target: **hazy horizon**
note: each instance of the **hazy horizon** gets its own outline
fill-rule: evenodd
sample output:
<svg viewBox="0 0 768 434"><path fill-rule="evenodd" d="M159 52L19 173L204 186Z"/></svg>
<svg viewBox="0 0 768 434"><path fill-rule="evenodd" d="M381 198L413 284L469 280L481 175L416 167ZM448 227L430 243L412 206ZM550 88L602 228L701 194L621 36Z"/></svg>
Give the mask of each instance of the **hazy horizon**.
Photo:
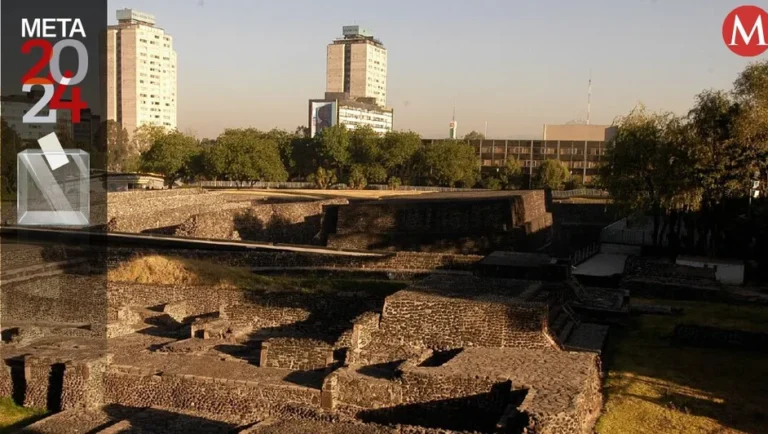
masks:
<svg viewBox="0 0 768 434"><path fill-rule="evenodd" d="M483 132L487 120L489 138L540 138L544 124L560 124L586 118L588 79L592 70L592 124L609 124L641 101L650 109L685 113L692 106L694 96L706 88L729 89L739 73L752 60L732 54L722 42L721 25L728 12L743 3L735 1L645 0L614 2L604 0L519 2L502 0L408 2L399 0L386 2L296 1L277 3L240 0L175 0L161 3L147 0L109 0L110 23L115 22L115 10L128 7L155 15L158 25L172 36L178 56L178 129L213 139L226 127L281 128L291 130L307 122L307 100L322 97L325 91L326 45L341 34L342 25L358 24L372 31L388 50L388 106L394 108L395 130L413 130L428 138L446 138L455 100L460 136L472 130Z"/></svg>

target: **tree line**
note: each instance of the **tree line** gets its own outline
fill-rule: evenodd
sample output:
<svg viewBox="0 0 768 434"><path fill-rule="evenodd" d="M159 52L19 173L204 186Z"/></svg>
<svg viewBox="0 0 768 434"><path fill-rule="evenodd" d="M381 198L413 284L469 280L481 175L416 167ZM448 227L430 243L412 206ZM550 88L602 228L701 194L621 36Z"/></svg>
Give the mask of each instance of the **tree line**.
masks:
<svg viewBox="0 0 768 434"><path fill-rule="evenodd" d="M520 188L523 183L521 164L513 157L494 173L481 174L479 158L473 147L463 141L445 140L426 145L417 133L393 131L380 136L368 126L351 130L342 125L326 128L314 137L308 137L308 131L301 126L292 132L277 129L262 131L253 128L227 129L215 139L198 140L190 134L149 126L139 128L132 139L111 120L108 125L108 168L112 171L138 171L162 174L170 187L177 181L212 180L229 180L245 187L258 182L305 181L313 182L321 189L343 182L351 188L364 188L368 183L387 184L393 188L403 185L416 185L502 189ZM572 179L567 168L561 162L553 161L543 165L535 178L536 185L555 188L570 186Z"/></svg>
<svg viewBox="0 0 768 434"><path fill-rule="evenodd" d="M666 244L675 249L683 249L704 254L744 254L749 246L760 242L759 238L768 232L765 216L768 210L762 201L755 201L750 205L754 182L763 180L761 189L765 189L768 157L768 61L748 65L738 76L730 91L706 90L697 95L692 110L681 116L666 112L651 112L641 105L616 121L618 135L606 146L607 161L600 169L598 184L607 189L615 202L628 214L651 216L654 245Z"/></svg>

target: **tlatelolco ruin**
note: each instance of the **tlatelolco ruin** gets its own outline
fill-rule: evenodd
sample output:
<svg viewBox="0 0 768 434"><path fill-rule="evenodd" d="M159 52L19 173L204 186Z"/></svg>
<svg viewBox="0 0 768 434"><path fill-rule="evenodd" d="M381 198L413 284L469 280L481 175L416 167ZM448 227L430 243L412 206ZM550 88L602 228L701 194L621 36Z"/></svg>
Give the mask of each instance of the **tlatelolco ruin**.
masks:
<svg viewBox="0 0 768 434"><path fill-rule="evenodd" d="M553 218L544 191L493 193L436 193L376 200L331 199L269 203L243 195L186 190L118 193L110 197L108 233L154 233L154 239L111 243L107 258L95 258L82 248L47 245L39 239L19 240L12 255L3 255L1 394L25 406L47 408L55 413L25 429L37 433L196 432L287 433L443 433L452 432L590 433L602 406L600 352L610 324L627 311L628 295L622 291L585 288L571 275L571 264L543 253L553 242ZM228 243L194 244L179 237L224 240ZM213 269L225 274L219 281L201 277ZM106 263L110 278L94 263ZM198 276L173 275L181 269Z"/></svg>

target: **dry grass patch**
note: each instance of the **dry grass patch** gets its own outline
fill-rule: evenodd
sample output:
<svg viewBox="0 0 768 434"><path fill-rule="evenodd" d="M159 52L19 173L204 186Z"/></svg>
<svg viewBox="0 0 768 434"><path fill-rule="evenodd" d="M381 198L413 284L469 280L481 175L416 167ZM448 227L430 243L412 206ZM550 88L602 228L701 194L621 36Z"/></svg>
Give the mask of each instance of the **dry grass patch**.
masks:
<svg viewBox="0 0 768 434"><path fill-rule="evenodd" d="M628 433L755 433L768 431L768 355L748 352L678 347L671 346L670 338L675 324L686 323L764 332L768 331L768 310L763 307L701 302L684 302L653 300L632 300L636 303L665 304L685 308L683 316L666 316L644 315L634 319L632 326L623 330L613 330L606 351L605 364L609 371L604 387L606 399L604 412L595 429L599 434Z"/></svg>
<svg viewBox="0 0 768 434"><path fill-rule="evenodd" d="M271 291L295 291L309 293L332 292L345 291L349 292L358 291L390 293L408 286L403 282L386 280L333 278L326 276L311 276L294 277L256 274L253 270L243 267L235 267L207 261L160 255L148 255L133 258L108 271L108 280L112 282L124 282L163 285L198 285L219 288Z"/></svg>
<svg viewBox="0 0 768 434"><path fill-rule="evenodd" d="M252 271L245 268L226 266L205 261L157 255L149 255L135 258L121 264L108 272L108 280L114 282L130 282L148 284L170 285L174 284L193 285L201 285L219 287L238 287L249 288L255 285L267 283Z"/></svg>

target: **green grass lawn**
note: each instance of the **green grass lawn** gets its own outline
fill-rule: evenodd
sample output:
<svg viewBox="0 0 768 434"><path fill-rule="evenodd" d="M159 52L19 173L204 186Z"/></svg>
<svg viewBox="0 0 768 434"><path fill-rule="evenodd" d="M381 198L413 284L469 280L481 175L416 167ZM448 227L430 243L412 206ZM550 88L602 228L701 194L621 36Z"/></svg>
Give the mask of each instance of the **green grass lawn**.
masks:
<svg viewBox="0 0 768 434"><path fill-rule="evenodd" d="M662 433L768 433L768 355L738 351L672 347L670 340L674 325L684 323L764 332L768 332L768 307L753 305L748 306L717 303L633 299L633 303L665 304L684 308L684 314L679 316L644 315L634 317L631 325L623 329L616 327L611 331L605 354L604 363L608 371L604 386L605 402L604 412L597 424L596 431L601 434Z"/></svg>
<svg viewBox="0 0 768 434"><path fill-rule="evenodd" d="M0 434L9 434L22 427L42 418L47 413L43 410L25 408L17 406L11 398L0 398Z"/></svg>

